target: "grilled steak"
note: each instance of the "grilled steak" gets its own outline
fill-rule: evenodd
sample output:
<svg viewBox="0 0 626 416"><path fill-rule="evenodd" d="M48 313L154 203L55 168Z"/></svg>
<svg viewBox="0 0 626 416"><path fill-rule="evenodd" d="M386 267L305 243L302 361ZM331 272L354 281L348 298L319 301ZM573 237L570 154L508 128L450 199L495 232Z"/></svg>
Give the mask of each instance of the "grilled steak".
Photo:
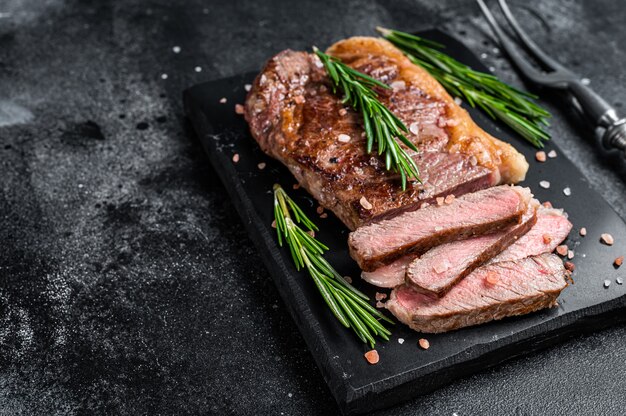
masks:
<svg viewBox="0 0 626 416"><path fill-rule="evenodd" d="M516 241L521 236L528 232L535 223L537 219L536 213L538 202L533 200L523 218L521 223L497 232L485 235L441 245L433 248L420 257L412 261L408 266L406 272L406 283L415 291L440 297L446 293L455 285L471 272L494 257Z"/></svg>
<svg viewBox="0 0 626 416"><path fill-rule="evenodd" d="M476 126L469 116L426 71L413 64L398 50L386 41L374 38L351 38L333 45L328 52L354 68L392 86L391 90L379 90L379 98L411 129L407 136L420 150L417 154L407 149L419 167L422 184L414 183L402 192L398 175L386 170L383 162L376 154L367 154L361 116L341 102L341 97L333 93L321 62L314 54L286 50L271 58L255 81L245 103L245 116L253 136L263 150L286 165L302 186L326 208L332 211L351 229L380 218L387 218L402 211L416 209L422 202L432 202L436 197L452 194L457 196L501 183L514 183L524 178L528 165L523 156L509 145L492 137ZM360 203L364 196L367 203Z"/></svg>
<svg viewBox="0 0 626 416"><path fill-rule="evenodd" d="M349 235L348 241L351 257L356 260L362 270L372 271L381 266L390 263L408 253L422 254L431 248L447 242L459 240L496 231L520 222L523 215L526 211L532 196L527 188L514 187L503 185L468 194L441 205L432 205L415 211L405 212L392 219L382 221L361 227Z"/></svg>
<svg viewBox="0 0 626 416"><path fill-rule="evenodd" d="M442 299L416 292L406 285L394 290L386 306L399 320L418 332L438 333L512 316L525 314L556 305L559 294L566 286L566 272L560 259L555 254L544 254L539 256L529 257L524 259L490 264L477 269L456 285Z"/></svg>
<svg viewBox="0 0 626 416"><path fill-rule="evenodd" d="M573 226L560 209L547 208L540 206L537 211L537 219L535 225L523 236L501 253L488 262L495 262L513 260L551 252L566 238ZM366 281L376 286L384 288L393 288L404 283L407 266L418 256L414 254L404 256L390 264L379 268L371 272L362 272L361 277Z"/></svg>
<svg viewBox="0 0 626 416"><path fill-rule="evenodd" d="M572 227L571 223L560 209L546 208L542 206L538 208L537 217L537 222L530 231L520 238L506 250L491 260L490 262L497 262L513 260L522 258L551 252L566 239Z"/></svg>

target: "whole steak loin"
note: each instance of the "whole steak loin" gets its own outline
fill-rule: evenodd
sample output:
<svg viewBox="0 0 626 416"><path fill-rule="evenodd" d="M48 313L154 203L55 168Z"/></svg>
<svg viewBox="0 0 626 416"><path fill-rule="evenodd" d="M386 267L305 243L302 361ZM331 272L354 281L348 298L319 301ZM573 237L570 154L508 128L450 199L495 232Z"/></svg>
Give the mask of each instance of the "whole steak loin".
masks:
<svg viewBox="0 0 626 416"><path fill-rule="evenodd" d="M499 231L465 240L452 242L435 247L410 263L406 271L406 283L416 291L440 297L444 295L455 285L474 270L490 260L512 244L520 237L527 233L537 221L536 211L539 201L533 200L520 223Z"/></svg>
<svg viewBox="0 0 626 416"><path fill-rule="evenodd" d="M413 64L397 49L384 39L357 37L341 41L330 47L328 52L352 67L390 85L392 89L379 91L379 99L411 129L406 136L420 149L417 154L407 149L418 165L423 183L413 182L402 192L398 174L387 171L381 158L375 154L367 154L361 116L341 101L340 94L334 94L321 62L314 54L287 50L271 58L254 82L245 103L245 116L253 136L264 151L286 165L301 185L325 207L330 210L352 230L371 221L391 216L403 211L416 209L424 202L432 202L437 197L451 194L457 196L502 183L516 183L524 178L528 165L524 157L509 145L494 138L478 127L469 116L425 70Z"/></svg>
<svg viewBox="0 0 626 416"><path fill-rule="evenodd" d="M364 271L372 271L395 260L408 253L422 254L434 247L448 242L466 239L478 235L488 234L520 222L530 203L532 195L528 189L515 186L501 185L461 196L441 205L432 205L415 211L405 212L391 219L381 221L361 227L350 233L348 240L350 254Z"/></svg>
<svg viewBox="0 0 626 416"><path fill-rule="evenodd" d="M547 208L540 205L537 211L537 219L535 225L524 235L500 254L489 261L490 263L520 259L527 257L551 252L566 239L572 227L571 223L560 209ZM362 272L361 277L366 281L376 286L386 288L393 288L404 283L407 266L418 256L410 254L399 259L390 264L369 272ZM473 239L468 239L466 243L470 243Z"/></svg>
<svg viewBox="0 0 626 416"><path fill-rule="evenodd" d="M438 333L512 316L525 314L556 305L558 296L566 286L566 271L561 260L555 254L545 254L528 258L490 264L477 269L456 285L442 298L434 297L416 292L406 285L395 288L385 306L402 322L419 332Z"/></svg>

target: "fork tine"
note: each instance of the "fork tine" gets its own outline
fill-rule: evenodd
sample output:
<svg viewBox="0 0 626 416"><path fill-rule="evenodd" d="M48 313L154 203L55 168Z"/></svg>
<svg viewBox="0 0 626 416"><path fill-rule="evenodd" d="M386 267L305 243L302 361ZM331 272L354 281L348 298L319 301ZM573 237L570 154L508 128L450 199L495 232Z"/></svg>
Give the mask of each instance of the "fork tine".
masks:
<svg viewBox="0 0 626 416"><path fill-rule="evenodd" d="M476 0L483 14L487 20L499 41L501 46L518 67L523 74L533 81L539 84L544 84L544 74L532 66L519 51L517 45L513 43L501 28L490 11L485 4L483 0Z"/></svg>
<svg viewBox="0 0 626 416"><path fill-rule="evenodd" d="M504 15L508 22L513 28L515 33L526 47L536 58L539 61L547 67L554 71L561 71L570 72L566 68L546 54L528 35L521 27L516 19L513 15L505 0L498 0L498 3Z"/></svg>

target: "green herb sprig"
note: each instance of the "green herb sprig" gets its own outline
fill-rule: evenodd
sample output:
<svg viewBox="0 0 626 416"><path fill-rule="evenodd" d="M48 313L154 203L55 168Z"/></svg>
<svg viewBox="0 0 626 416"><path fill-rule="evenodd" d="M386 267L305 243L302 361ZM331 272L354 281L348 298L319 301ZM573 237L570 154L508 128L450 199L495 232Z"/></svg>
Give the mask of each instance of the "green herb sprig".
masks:
<svg viewBox="0 0 626 416"><path fill-rule="evenodd" d="M440 44L408 33L378 27L377 30L389 41L397 47L414 63L421 66L440 82L449 93L455 96L464 98L472 107L478 107L485 111L492 118L501 120L528 141L538 148L542 148L544 141L549 140L550 134L543 128L549 125L548 120L550 113L532 101L536 96L513 87L501 81L493 75L474 70L439 50L445 47Z"/></svg>
<svg viewBox="0 0 626 416"><path fill-rule="evenodd" d="M369 343L373 349L376 343L374 335L388 341L390 333L379 320L392 324L392 321L370 305L367 296L353 287L324 259L323 254L329 249L312 235L318 228L303 212L287 194L280 185L275 184L273 189L274 193L274 213L279 245L283 247L283 240L287 243L297 271L306 268L322 296L336 318L347 328L351 328L364 343Z"/></svg>
<svg viewBox="0 0 626 416"><path fill-rule="evenodd" d="M402 189L406 189L407 178L412 178L419 182L419 170L415 162L398 143L397 138L409 148L417 152L415 145L406 138L405 134L409 130L400 119L378 100L378 95L374 89L375 87L390 89L388 85L355 70L344 64L337 59L326 54L314 47L315 54L319 57L332 81L333 93L338 89L344 94L343 102L348 103L357 111L362 114L367 141L367 153L371 153L375 141L379 155L384 153L386 169L396 171L401 175Z"/></svg>

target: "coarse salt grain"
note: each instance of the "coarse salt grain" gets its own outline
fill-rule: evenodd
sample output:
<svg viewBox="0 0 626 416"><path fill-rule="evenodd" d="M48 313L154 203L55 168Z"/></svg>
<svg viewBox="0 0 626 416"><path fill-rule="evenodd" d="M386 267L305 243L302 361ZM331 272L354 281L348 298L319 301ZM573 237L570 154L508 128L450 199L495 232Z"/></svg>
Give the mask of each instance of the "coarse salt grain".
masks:
<svg viewBox="0 0 626 416"><path fill-rule="evenodd" d="M460 97L456 97L455 96L454 101L457 105L461 105L462 103L462 99Z"/></svg>
<svg viewBox="0 0 626 416"><path fill-rule="evenodd" d="M351 284L352 282L352 278L349 276L344 276L344 280L349 283Z"/></svg>
<svg viewBox="0 0 626 416"><path fill-rule="evenodd" d="M611 281L607 279L608 280L604 280L604 287L607 288L610 286L611 282Z"/></svg>
<svg viewBox="0 0 626 416"><path fill-rule="evenodd" d="M228 100L224 97L222 98L218 101L222 104L226 103L227 101Z"/></svg>
<svg viewBox="0 0 626 416"><path fill-rule="evenodd" d="M378 353L376 350L372 350L367 352L363 355L369 364L374 365L378 363L380 358Z"/></svg>
<svg viewBox="0 0 626 416"><path fill-rule="evenodd" d="M550 187L550 182L544 180L539 182L540 187L544 188L545 189L549 189Z"/></svg>
<svg viewBox="0 0 626 416"><path fill-rule="evenodd" d="M543 235L543 240L544 244L548 244L551 243L552 239L552 237L550 235L546 234Z"/></svg>
<svg viewBox="0 0 626 416"><path fill-rule="evenodd" d="M342 117L346 115L347 114L347 110L345 108L341 108L338 112L341 117L342 115Z"/></svg>
<svg viewBox="0 0 626 416"><path fill-rule="evenodd" d="M161 75L161 79L165 80L168 79L168 74L164 73Z"/></svg>
<svg viewBox="0 0 626 416"><path fill-rule="evenodd" d="M175 46L172 48L173 52L177 54L181 52L181 47L179 46Z"/></svg>
<svg viewBox="0 0 626 416"><path fill-rule="evenodd" d="M350 142L351 138L349 135L345 134L339 134L338 137L338 141L343 142L341 143L346 143Z"/></svg>
<svg viewBox="0 0 626 416"><path fill-rule="evenodd" d="M617 277L619 278L616 278L616 283L620 285L624 284L623 283L623 279L621 277Z"/></svg>
<svg viewBox="0 0 626 416"><path fill-rule="evenodd" d="M271 224L271 227L275 229L277 228L276 220L273 220Z"/></svg>
<svg viewBox="0 0 626 416"><path fill-rule="evenodd" d="M240 157L238 153L235 153L232 158L232 160L234 163L238 163L240 159Z"/></svg>
<svg viewBox="0 0 626 416"><path fill-rule="evenodd" d="M245 84L244 87L245 91L249 92L251 90L252 86L251 84Z"/></svg>
<svg viewBox="0 0 626 416"><path fill-rule="evenodd" d="M399 80L391 83L390 86L394 91L404 90L406 88L406 84L405 81L401 80Z"/></svg>
<svg viewBox="0 0 626 416"><path fill-rule="evenodd" d="M436 200L437 205L439 206L443 205L443 204L445 200L445 198L443 197L437 197Z"/></svg>
<svg viewBox="0 0 626 416"><path fill-rule="evenodd" d="M587 232L586 228L584 227L582 227L579 232L580 236L586 236Z"/></svg>
<svg viewBox="0 0 626 416"><path fill-rule="evenodd" d="M551 208L553 207L550 201L546 201L542 203L543 206L547 208Z"/></svg>
<svg viewBox="0 0 626 416"><path fill-rule="evenodd" d="M568 187L564 188L563 191L564 195L569 196L571 196L571 189Z"/></svg>
<svg viewBox="0 0 626 416"><path fill-rule="evenodd" d="M239 104L236 104L235 107L235 112L240 115L244 114L244 109L243 105Z"/></svg>
<svg viewBox="0 0 626 416"><path fill-rule="evenodd" d="M307 234L308 234L313 238L315 238L315 232L313 230L309 230L308 232L307 230Z"/></svg>
<svg viewBox="0 0 626 416"><path fill-rule="evenodd" d="M453 194L452 194L445 196L444 203L446 204L450 204L454 201L455 197Z"/></svg>
<svg viewBox="0 0 626 416"><path fill-rule="evenodd" d="M317 214L322 214L324 212L324 208L322 206L318 206L316 209Z"/></svg>
<svg viewBox="0 0 626 416"><path fill-rule="evenodd" d="M377 301L376 304L376 308L381 309L385 307L385 304L379 301Z"/></svg>
<svg viewBox="0 0 626 416"><path fill-rule="evenodd" d="M403 344L405 340L402 338L398 338L398 342L399 344Z"/></svg>
<svg viewBox="0 0 626 416"><path fill-rule="evenodd" d="M499 282L499 278L497 274L498 273L491 272L489 273L488 273L485 279L485 282L490 285L495 285Z"/></svg>
<svg viewBox="0 0 626 416"><path fill-rule="evenodd" d="M359 201L361 206L364 208L368 210L371 210L373 207L371 203L367 200L365 196L362 196Z"/></svg>
<svg viewBox="0 0 626 416"><path fill-rule="evenodd" d="M198 66L197 65L194 69L195 72L199 72L198 73L202 71L202 67Z"/></svg>
<svg viewBox="0 0 626 416"><path fill-rule="evenodd" d="M617 269L618 268L622 265L624 258L624 256L618 256L614 261L614 265Z"/></svg>
<svg viewBox="0 0 626 416"><path fill-rule="evenodd" d="M257 165L257 166L259 170L261 170L265 169L266 165L266 163L262 162Z"/></svg>
<svg viewBox="0 0 626 416"><path fill-rule="evenodd" d="M572 259L573 259L575 254L573 250L568 250L567 254L567 258L571 260Z"/></svg>
<svg viewBox="0 0 626 416"><path fill-rule="evenodd" d="M543 151L540 151L536 152L536 160L540 162L545 162L546 160L546 153Z"/></svg>
<svg viewBox="0 0 626 416"><path fill-rule="evenodd" d="M547 156L550 158L556 158L557 156L557 152L554 150L550 150L552 151L548 152Z"/></svg>
<svg viewBox="0 0 626 416"><path fill-rule="evenodd" d="M409 131L414 134L417 135L419 134L419 124L416 122L412 122L409 127Z"/></svg>
<svg viewBox="0 0 626 416"><path fill-rule="evenodd" d="M610 246L614 244L614 239L612 235L607 233L603 233L601 236L601 241L605 244Z"/></svg>
<svg viewBox="0 0 626 416"><path fill-rule="evenodd" d="M325 219L329 216L328 215L327 213L322 213L320 216L320 218Z"/></svg>
<svg viewBox="0 0 626 416"><path fill-rule="evenodd" d="M561 255L562 256L566 256L568 252L568 246L566 245L559 245L556 249L557 253Z"/></svg>
<svg viewBox="0 0 626 416"><path fill-rule="evenodd" d="M422 349L427 350L430 346L429 342L427 339L423 338L420 338L418 342L419 345Z"/></svg>
<svg viewBox="0 0 626 416"><path fill-rule="evenodd" d="M387 298L387 294L378 292L376 292L375 297L376 300L379 301L384 299Z"/></svg>

